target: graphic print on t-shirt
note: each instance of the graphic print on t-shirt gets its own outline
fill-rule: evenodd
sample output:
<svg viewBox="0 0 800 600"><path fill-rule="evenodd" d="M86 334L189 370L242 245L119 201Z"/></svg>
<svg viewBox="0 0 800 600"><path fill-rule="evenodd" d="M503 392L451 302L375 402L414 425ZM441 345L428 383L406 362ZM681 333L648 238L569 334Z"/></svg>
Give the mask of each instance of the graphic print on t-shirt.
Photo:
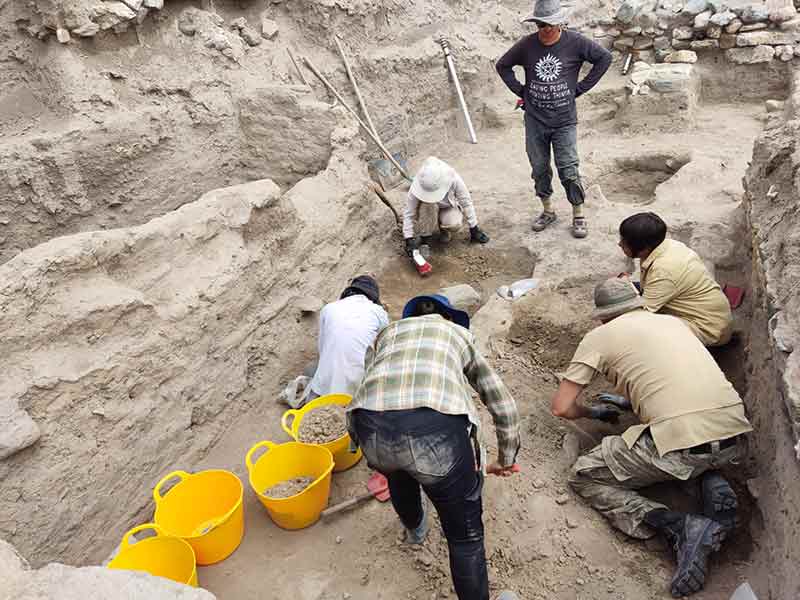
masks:
<svg viewBox="0 0 800 600"><path fill-rule="evenodd" d="M537 79L533 79L529 85L529 95L535 106L552 110L569 105L572 94L567 80L562 77L563 66L561 60L551 52L537 60L534 69Z"/></svg>

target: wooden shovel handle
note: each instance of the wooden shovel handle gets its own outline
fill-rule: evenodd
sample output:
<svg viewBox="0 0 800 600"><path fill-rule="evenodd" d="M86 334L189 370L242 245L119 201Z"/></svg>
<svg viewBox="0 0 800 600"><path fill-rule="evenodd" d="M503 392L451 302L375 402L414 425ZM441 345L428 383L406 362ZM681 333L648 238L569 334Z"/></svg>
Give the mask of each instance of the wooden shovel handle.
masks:
<svg viewBox="0 0 800 600"><path fill-rule="evenodd" d="M326 509L322 511L321 516L324 519L339 513L347 509L373 497L373 493L369 492L350 499Z"/></svg>

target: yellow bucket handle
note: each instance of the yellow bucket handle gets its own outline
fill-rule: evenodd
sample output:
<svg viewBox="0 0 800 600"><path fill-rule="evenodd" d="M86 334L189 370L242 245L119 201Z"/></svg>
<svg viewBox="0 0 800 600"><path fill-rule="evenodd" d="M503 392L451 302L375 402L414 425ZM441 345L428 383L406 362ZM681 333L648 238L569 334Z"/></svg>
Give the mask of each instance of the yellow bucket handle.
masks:
<svg viewBox="0 0 800 600"><path fill-rule="evenodd" d="M282 415L281 422L282 427L285 432L293 438L291 439L297 440L296 434L292 431L292 425L294 425L295 419L302 411L299 410L289 409ZM292 418L291 426L287 421L291 415Z"/></svg>
<svg viewBox="0 0 800 600"><path fill-rule="evenodd" d="M156 537L163 536L164 532L154 523L147 523L135 527L126 532L122 537L121 546L123 549L133 545L130 540L138 532L149 530L155 531Z"/></svg>
<svg viewBox="0 0 800 600"><path fill-rule="evenodd" d="M246 455L245 460L246 466L249 472L254 468L254 463L252 459L255 452L261 448L266 448L267 452L277 445L272 442L268 441L261 441L252 446Z"/></svg>
<svg viewBox="0 0 800 600"><path fill-rule="evenodd" d="M162 486L165 484L171 479L175 477L179 478L181 481L191 476L190 474L184 471L178 470L170 473L164 476L158 483L153 490L153 494L154 500L157 504L163 500L163 496L160 492Z"/></svg>

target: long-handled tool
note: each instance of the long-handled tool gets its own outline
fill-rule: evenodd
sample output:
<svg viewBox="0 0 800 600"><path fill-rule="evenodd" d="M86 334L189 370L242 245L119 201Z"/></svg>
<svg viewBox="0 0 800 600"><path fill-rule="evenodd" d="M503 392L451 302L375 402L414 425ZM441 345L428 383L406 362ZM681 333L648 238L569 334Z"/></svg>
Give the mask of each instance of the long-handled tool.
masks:
<svg viewBox="0 0 800 600"><path fill-rule="evenodd" d="M413 180L405 170L395 159L369 127L345 101L336 89L314 65L312 61L307 57L302 58L311 71L336 98L342 105L356 120L359 124L376 144L384 155L394 166L403 177L409 181Z"/></svg>
<svg viewBox="0 0 800 600"><path fill-rule="evenodd" d="M477 144L477 138L465 100L455 68L454 62L451 54L449 41L446 38L442 37L437 40L444 53L449 71L456 91L463 114L465 119L469 134L471 143Z"/></svg>
<svg viewBox="0 0 800 600"><path fill-rule="evenodd" d="M386 159L380 158L369 161L368 166L368 171L372 179L385 191L399 186L404 180L403 174L393 167L393 163ZM348 58L340 41L341 37L335 33L334 40L345 67L349 79L351 83L356 97L367 124L378 141L383 142L368 110ZM407 169L408 161L402 152L392 153L392 159L404 169Z"/></svg>
<svg viewBox="0 0 800 600"><path fill-rule="evenodd" d="M329 518L349 508L357 505L373 497L382 502L387 501L390 497L390 493L386 477L379 473L375 472L370 477L367 483L368 492L328 508L321 512L321 517L325 519Z"/></svg>

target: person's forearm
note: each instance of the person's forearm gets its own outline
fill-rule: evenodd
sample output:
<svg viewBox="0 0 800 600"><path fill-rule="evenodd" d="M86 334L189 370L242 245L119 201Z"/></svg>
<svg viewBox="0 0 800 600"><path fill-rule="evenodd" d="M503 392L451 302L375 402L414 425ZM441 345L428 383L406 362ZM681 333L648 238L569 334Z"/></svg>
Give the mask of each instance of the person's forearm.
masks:
<svg viewBox="0 0 800 600"><path fill-rule="evenodd" d="M583 80L578 83L576 91L579 96L587 92L597 84L610 67L612 61L612 57L611 53L607 52L601 56L597 62L594 62L593 67Z"/></svg>
<svg viewBox="0 0 800 600"><path fill-rule="evenodd" d="M409 195L403 215L403 237L406 239L415 237L414 222L418 206L418 201L410 196Z"/></svg>
<svg viewBox="0 0 800 600"><path fill-rule="evenodd" d="M591 417L589 408L584 405L581 402L577 401L562 411L554 411L554 415L565 419L572 420L582 418L589 418Z"/></svg>
<svg viewBox="0 0 800 600"><path fill-rule="evenodd" d="M524 86L517 78L513 69L513 65L505 64L502 59L496 64L496 69L501 78L508 88L518 97L523 98L524 94Z"/></svg>

